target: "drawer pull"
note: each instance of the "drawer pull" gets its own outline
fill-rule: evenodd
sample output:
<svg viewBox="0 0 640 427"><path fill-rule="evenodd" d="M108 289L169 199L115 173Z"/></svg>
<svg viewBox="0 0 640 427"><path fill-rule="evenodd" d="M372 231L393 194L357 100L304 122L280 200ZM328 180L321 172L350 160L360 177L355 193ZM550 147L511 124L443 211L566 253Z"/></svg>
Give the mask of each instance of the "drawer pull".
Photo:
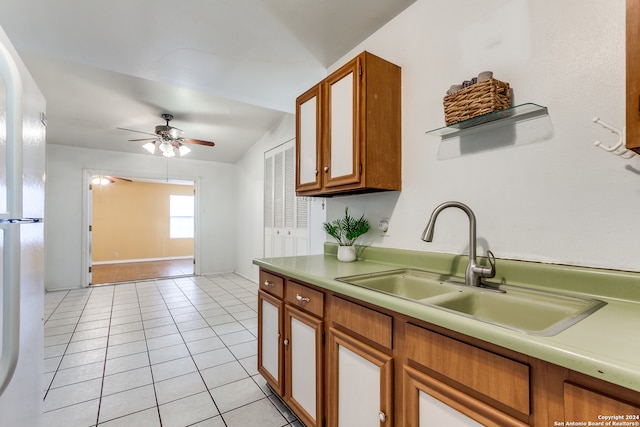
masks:
<svg viewBox="0 0 640 427"><path fill-rule="evenodd" d="M308 297L304 297L299 294L296 294L296 297L297 301L309 303L310 302L310 298Z"/></svg>
<svg viewBox="0 0 640 427"><path fill-rule="evenodd" d="M289 343L289 340L288 339L284 339L283 343L286 347Z"/></svg>
<svg viewBox="0 0 640 427"><path fill-rule="evenodd" d="M264 285L264 286L269 287L275 287L275 283L274 282L270 282L267 280L265 280Z"/></svg>
<svg viewBox="0 0 640 427"><path fill-rule="evenodd" d="M381 411L379 413L379 418L380 422L384 423L385 422L387 418L385 413Z"/></svg>

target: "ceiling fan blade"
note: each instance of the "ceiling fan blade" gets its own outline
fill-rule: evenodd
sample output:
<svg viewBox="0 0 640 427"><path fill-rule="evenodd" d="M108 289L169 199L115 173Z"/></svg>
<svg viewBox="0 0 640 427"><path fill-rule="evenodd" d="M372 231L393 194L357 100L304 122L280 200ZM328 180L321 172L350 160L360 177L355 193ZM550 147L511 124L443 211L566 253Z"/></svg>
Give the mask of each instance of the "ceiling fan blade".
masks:
<svg viewBox="0 0 640 427"><path fill-rule="evenodd" d="M156 136L156 134L142 131L135 130L123 128L116 127L116 129L126 131L135 132L149 135Z"/></svg>
<svg viewBox="0 0 640 427"><path fill-rule="evenodd" d="M213 146L216 144L215 143L208 141L201 140L197 139L183 138L179 138L180 142L191 144L201 145L208 146Z"/></svg>
<svg viewBox="0 0 640 427"><path fill-rule="evenodd" d="M135 141L133 142L140 141L147 141L158 140L159 138L157 137L155 138L149 138L135 139L131 139L127 141Z"/></svg>
<svg viewBox="0 0 640 427"><path fill-rule="evenodd" d="M134 182L130 179L124 178L123 177L113 176L105 176L105 178L111 179L115 181L118 180L128 182Z"/></svg>

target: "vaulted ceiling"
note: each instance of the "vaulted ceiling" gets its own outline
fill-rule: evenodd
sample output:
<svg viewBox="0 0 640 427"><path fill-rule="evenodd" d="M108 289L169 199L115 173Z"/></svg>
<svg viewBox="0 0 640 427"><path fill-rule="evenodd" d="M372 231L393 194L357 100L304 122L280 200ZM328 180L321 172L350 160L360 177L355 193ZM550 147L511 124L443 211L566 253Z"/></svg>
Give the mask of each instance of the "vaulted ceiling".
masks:
<svg viewBox="0 0 640 427"><path fill-rule="evenodd" d="M327 68L416 0L122 0L100 1L72 0L3 0L0 10L0 25L12 41L47 99L48 143L145 154L139 143L127 141L144 135L122 131L118 127L153 132L156 125L165 124L159 115L167 111L175 116L172 125L184 130L186 137L215 141L215 148L196 146L188 158L234 163L285 114L293 112L295 97L326 76Z"/></svg>

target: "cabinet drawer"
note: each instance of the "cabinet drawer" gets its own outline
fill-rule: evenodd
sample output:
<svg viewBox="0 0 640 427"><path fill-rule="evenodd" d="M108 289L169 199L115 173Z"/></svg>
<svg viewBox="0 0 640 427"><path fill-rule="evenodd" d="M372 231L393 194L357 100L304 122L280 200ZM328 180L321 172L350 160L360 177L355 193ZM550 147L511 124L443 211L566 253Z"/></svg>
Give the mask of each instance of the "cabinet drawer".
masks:
<svg viewBox="0 0 640 427"><path fill-rule="evenodd" d="M309 312L319 317L323 317L324 305L324 294L321 292L292 281L288 281L286 289L286 302Z"/></svg>
<svg viewBox="0 0 640 427"><path fill-rule="evenodd" d="M259 279L259 285L260 289L265 291L279 298L283 298L284 294L284 279L278 276L272 274L263 270L260 270Z"/></svg>
<svg viewBox="0 0 640 427"><path fill-rule="evenodd" d="M345 300L334 296L331 303L331 317L333 322L346 328L351 331L364 337L388 349L392 349L392 330L393 318L390 316Z"/></svg>
<svg viewBox="0 0 640 427"><path fill-rule="evenodd" d="M527 365L419 327L408 324L406 330L406 336L407 358L455 382L478 392L526 415L530 413L529 378L529 369Z"/></svg>
<svg viewBox="0 0 640 427"><path fill-rule="evenodd" d="M567 382L564 382L564 397L565 419L572 420L598 421L601 420L600 416L617 414L624 417L619 420L630 422L637 422L640 418L640 407L622 401L584 388Z"/></svg>

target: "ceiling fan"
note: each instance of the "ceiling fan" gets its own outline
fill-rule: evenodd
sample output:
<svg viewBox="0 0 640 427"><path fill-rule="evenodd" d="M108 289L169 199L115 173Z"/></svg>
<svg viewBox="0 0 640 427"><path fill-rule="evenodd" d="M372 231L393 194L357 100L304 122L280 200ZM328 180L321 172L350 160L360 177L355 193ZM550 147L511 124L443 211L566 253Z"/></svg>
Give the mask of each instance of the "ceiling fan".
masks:
<svg viewBox="0 0 640 427"><path fill-rule="evenodd" d="M174 157L177 150L181 157L192 151L184 144L191 144L209 146L215 146L213 142L202 140L182 137L183 130L177 128L169 125L169 123L174 117L172 114L164 113L160 116L166 121L166 125L159 125L155 127L155 134L147 132L122 128L116 129L127 131L141 133L154 136L151 138L131 139L128 141L150 141L142 146L153 155L157 147L165 157Z"/></svg>
<svg viewBox="0 0 640 427"><path fill-rule="evenodd" d="M95 185L107 185L113 183L117 181L129 182L133 182L132 181L131 179L115 176L107 175L93 175L92 178L91 183Z"/></svg>

